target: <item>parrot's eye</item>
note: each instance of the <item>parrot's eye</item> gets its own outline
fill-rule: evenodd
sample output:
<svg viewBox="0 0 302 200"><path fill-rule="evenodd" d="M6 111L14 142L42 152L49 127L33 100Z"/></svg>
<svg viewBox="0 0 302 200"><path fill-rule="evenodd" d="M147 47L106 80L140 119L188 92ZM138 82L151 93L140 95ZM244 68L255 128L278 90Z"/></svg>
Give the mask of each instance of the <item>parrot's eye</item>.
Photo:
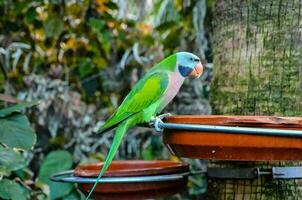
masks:
<svg viewBox="0 0 302 200"><path fill-rule="evenodd" d="M200 62L199 61L199 59L194 58L190 57L190 61Z"/></svg>

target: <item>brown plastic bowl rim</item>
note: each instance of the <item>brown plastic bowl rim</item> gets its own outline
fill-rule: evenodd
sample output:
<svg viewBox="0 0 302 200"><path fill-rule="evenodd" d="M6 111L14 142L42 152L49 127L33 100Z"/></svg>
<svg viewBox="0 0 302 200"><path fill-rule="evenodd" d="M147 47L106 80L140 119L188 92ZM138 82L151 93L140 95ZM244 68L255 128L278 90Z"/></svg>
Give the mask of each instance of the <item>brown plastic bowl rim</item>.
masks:
<svg viewBox="0 0 302 200"><path fill-rule="evenodd" d="M254 127L262 127L273 128L273 127L285 129L291 129L293 128L298 129L302 129L302 117L293 117L271 116L261 116L239 115L176 115L174 116L170 116L165 118L165 122L173 123L190 124L195 124L216 125L231 126Z"/></svg>
<svg viewBox="0 0 302 200"><path fill-rule="evenodd" d="M161 160L116 160L111 163L109 167L104 174L104 177L125 177L157 175L172 174L185 172L189 172L189 165L186 163L177 161ZM74 176L87 177L96 177L98 176L102 166L103 166L103 162L96 162L98 163L93 163L81 164L76 167L74 171Z"/></svg>

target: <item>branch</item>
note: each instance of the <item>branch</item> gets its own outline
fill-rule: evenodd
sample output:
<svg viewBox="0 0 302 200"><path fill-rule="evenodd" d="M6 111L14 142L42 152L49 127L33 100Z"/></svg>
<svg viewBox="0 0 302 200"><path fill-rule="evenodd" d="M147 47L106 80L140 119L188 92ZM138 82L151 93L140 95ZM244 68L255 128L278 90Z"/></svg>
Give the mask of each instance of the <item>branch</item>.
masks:
<svg viewBox="0 0 302 200"><path fill-rule="evenodd" d="M22 101L12 96L7 95L3 94L0 94L0 100L11 103L18 103L22 102Z"/></svg>

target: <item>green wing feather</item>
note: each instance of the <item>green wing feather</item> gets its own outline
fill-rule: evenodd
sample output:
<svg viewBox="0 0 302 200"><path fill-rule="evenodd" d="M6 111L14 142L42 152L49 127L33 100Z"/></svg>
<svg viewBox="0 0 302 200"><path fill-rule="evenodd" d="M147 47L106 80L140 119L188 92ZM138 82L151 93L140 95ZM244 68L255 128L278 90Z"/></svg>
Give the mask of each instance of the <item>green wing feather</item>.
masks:
<svg viewBox="0 0 302 200"><path fill-rule="evenodd" d="M116 153L124 135L125 135L126 131L134 125L139 117L138 115L134 115L128 119L124 120L123 122L118 125L113 141L108 154L105 161L103 166L92 188L89 192L88 197L87 195L86 200L88 200L92 194L94 190L101 178L112 161Z"/></svg>
<svg viewBox="0 0 302 200"><path fill-rule="evenodd" d="M168 86L169 81L167 72L163 71L156 71L145 75L143 79L140 80L126 97L118 109L105 123L98 132L101 133L113 128L123 121L136 113L141 111L149 106L156 101L162 97Z"/></svg>

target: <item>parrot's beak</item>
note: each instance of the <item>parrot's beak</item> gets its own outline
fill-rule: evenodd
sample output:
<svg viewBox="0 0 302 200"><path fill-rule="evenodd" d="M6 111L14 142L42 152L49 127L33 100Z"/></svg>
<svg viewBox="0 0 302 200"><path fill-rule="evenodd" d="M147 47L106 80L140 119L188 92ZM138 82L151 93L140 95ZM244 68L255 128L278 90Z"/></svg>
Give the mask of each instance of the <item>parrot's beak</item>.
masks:
<svg viewBox="0 0 302 200"><path fill-rule="evenodd" d="M200 61L194 68L190 74L189 73L189 77L196 78L198 78L202 75L203 71L203 67Z"/></svg>

